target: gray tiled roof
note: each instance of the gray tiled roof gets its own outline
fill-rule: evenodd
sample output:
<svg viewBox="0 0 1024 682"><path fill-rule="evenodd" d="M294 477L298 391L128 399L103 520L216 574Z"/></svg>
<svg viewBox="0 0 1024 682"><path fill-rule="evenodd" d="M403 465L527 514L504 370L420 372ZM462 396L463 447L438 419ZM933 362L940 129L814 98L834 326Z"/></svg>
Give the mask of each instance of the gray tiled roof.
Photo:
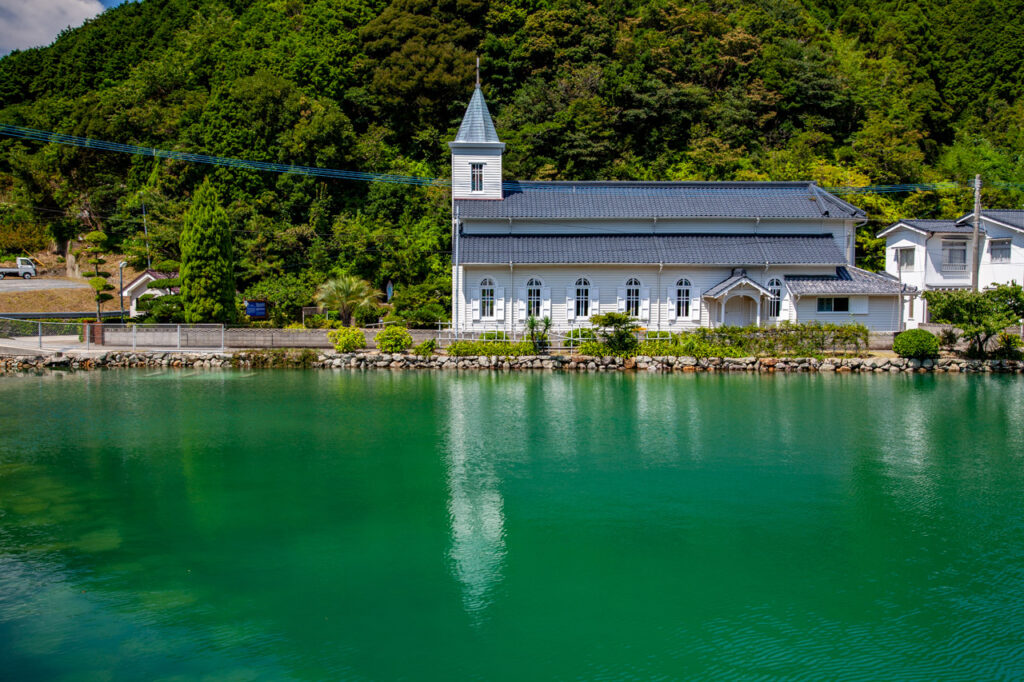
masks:
<svg viewBox="0 0 1024 682"><path fill-rule="evenodd" d="M454 142L477 143L496 143L500 142L481 90L478 85L471 98Z"/></svg>
<svg viewBox="0 0 1024 682"><path fill-rule="evenodd" d="M982 209L981 214L985 217L1010 225L1018 229L1024 230L1024 210L1012 209ZM960 221L965 221L970 225L970 219L973 214L967 214L960 219Z"/></svg>
<svg viewBox="0 0 1024 682"><path fill-rule="evenodd" d="M494 219L522 218L581 219L606 218L640 219L686 217L774 218L837 219L857 219L865 217L865 212L831 194L810 182L508 182L504 186L504 200L456 200L455 204L461 218Z"/></svg>
<svg viewBox="0 0 1024 682"><path fill-rule="evenodd" d="M710 288L704 293L704 297L715 298L729 291L734 285L745 284L759 290L764 294L770 296L771 292L767 289L750 278L744 269L735 272L728 278Z"/></svg>
<svg viewBox="0 0 1024 682"><path fill-rule="evenodd" d="M847 262L832 236L691 234L679 235L610 235L461 235L459 243L459 262L478 264L505 264L510 263L553 264L613 263L632 264L696 264L711 265L818 264L838 265Z"/></svg>
<svg viewBox="0 0 1024 682"><path fill-rule="evenodd" d="M961 221L945 220L917 219L911 219L907 220L901 220L888 226L878 234L879 236L884 235L898 225L905 225L930 234L940 233L963 234L971 234L973 230L971 223L962 223ZM980 231L984 233L983 226Z"/></svg>
<svg viewBox="0 0 1024 682"><path fill-rule="evenodd" d="M890 294L895 295L899 293L899 282L889 275L869 272L853 266L836 267L836 275L786 275L785 278L788 289L795 295L839 295ZM915 287L904 285L904 292L916 291Z"/></svg>

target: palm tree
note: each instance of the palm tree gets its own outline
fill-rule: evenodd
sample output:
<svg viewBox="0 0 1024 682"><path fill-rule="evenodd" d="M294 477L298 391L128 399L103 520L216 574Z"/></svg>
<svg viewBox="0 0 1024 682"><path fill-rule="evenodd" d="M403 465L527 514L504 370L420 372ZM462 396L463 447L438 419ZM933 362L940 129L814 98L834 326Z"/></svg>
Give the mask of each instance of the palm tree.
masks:
<svg viewBox="0 0 1024 682"><path fill-rule="evenodd" d="M337 309L342 322L344 326L350 326L354 310L359 306L376 304L382 297L382 293L376 289L368 282L353 275L344 274L327 281L319 287L315 297L316 301L326 306L328 310Z"/></svg>
<svg viewBox="0 0 1024 682"><path fill-rule="evenodd" d="M527 320L525 326L526 336L533 345L534 351L538 353L544 350L548 344L548 333L551 327L551 321L549 317L544 317L540 319L534 316L530 316Z"/></svg>

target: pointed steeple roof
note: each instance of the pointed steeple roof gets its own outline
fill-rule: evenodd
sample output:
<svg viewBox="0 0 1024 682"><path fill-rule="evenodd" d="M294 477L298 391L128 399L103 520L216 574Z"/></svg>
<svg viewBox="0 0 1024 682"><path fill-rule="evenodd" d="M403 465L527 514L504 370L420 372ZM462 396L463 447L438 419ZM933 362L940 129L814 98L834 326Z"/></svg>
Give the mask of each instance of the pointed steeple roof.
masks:
<svg viewBox="0 0 1024 682"><path fill-rule="evenodd" d="M500 143L500 142L481 90L478 84L469 103L455 140L458 143Z"/></svg>

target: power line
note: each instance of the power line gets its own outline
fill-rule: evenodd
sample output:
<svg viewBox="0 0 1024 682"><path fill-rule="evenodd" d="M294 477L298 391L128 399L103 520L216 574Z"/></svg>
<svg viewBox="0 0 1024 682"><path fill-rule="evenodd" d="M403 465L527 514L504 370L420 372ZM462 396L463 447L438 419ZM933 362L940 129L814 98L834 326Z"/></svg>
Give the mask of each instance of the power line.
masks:
<svg viewBox="0 0 1024 682"><path fill-rule="evenodd" d="M117 143L14 125L0 124L0 135L26 140L202 164L238 169L367 182L378 182L428 187L450 187L452 181L441 178L345 170L248 160ZM513 192L524 190L577 194L607 195L620 197L650 195L665 191L679 191L679 183L650 183L635 181L586 183L582 182L511 181L501 183L504 191ZM820 187L825 191L834 194L887 194L923 191L968 191L970 187L951 181L932 183L911 183L887 185ZM752 184L731 182L717 183L708 182L691 184L686 191L697 194L731 194L756 195L769 193L777 195L781 192L807 193L807 183L780 183L770 189ZM1024 183L990 182L989 187L1008 190L1024 190Z"/></svg>
<svg viewBox="0 0 1024 682"><path fill-rule="evenodd" d="M0 135L34 141L158 158L249 170L306 175L326 178L425 186L446 186L450 183L445 180L403 175L339 170L288 164L282 164L238 159L131 145L45 131L25 127L0 124Z"/></svg>

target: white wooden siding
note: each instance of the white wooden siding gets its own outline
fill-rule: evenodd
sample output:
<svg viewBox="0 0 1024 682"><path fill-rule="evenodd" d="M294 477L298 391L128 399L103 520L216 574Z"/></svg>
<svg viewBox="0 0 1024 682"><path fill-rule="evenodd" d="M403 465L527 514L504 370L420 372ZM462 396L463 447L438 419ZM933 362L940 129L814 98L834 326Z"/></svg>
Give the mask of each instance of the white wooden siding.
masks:
<svg viewBox="0 0 1024 682"><path fill-rule="evenodd" d="M463 147L453 151L452 156L452 191L455 199L483 199L500 200L502 196L502 157L500 149L484 147ZM472 192L471 175L471 167L473 163L483 163L483 192Z"/></svg>
<svg viewBox="0 0 1024 682"><path fill-rule="evenodd" d="M857 297L851 296L851 309L863 307L866 313L857 315L853 312L833 313L817 313L817 296L802 296L796 302L796 321L800 322L817 321L840 324L849 323L858 323L863 324L873 331L899 331L898 296L871 296ZM860 298L859 302L855 303L854 298Z"/></svg>

